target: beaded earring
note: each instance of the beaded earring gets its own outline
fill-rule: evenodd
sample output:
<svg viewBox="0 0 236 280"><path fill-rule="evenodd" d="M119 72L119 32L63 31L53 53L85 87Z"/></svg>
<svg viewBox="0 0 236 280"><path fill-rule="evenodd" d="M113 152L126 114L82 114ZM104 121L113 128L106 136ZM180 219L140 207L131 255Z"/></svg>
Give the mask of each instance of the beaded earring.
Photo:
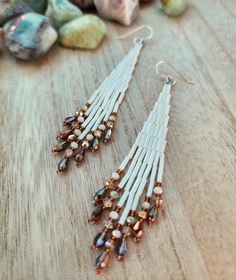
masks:
<svg viewBox="0 0 236 280"><path fill-rule="evenodd" d="M171 94L171 90L175 83L174 79L165 76L163 88L155 105L137 138L130 151L118 168L106 182L104 187L95 193L93 203L96 207L89 220L90 223L96 222L100 220L102 215L105 210L109 210L108 218L105 222L102 231L97 234L93 241L92 250L104 249L97 258L95 264L96 273L100 273L107 266L109 259L109 254L116 248L118 261L123 259L127 252L127 239L132 237L135 242L139 241L143 234L143 226L144 222L151 226L158 218L163 209L163 200L162 195L163 191L162 184L162 180L164 167L166 140L168 128ZM158 70L159 65L164 62L160 61L155 68ZM194 82L183 79L190 84Z"/></svg>
<svg viewBox="0 0 236 280"><path fill-rule="evenodd" d="M123 39L137 31L145 28L149 30L149 35L145 37L138 37L134 39L134 45L129 52L124 58L104 81L91 97L83 108L76 111L74 115L65 118L63 125L66 128L57 136L58 142L53 148L53 152L61 152L65 151L65 153L58 165L58 172L62 172L66 170L68 165L69 159L74 158L75 161L78 167L84 159L85 153L87 151L96 152L99 148L100 142L106 143L111 140L112 131L114 127L118 110L129 86L132 75L145 41L150 40L153 36L153 32L151 26L141 26L136 29L118 38L119 39Z"/></svg>

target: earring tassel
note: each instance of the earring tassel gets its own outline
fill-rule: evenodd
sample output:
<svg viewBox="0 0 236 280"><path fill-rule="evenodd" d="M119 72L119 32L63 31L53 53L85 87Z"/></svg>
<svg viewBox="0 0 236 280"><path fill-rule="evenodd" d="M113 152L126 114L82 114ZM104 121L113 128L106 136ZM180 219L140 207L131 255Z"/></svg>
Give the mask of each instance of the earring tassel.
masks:
<svg viewBox="0 0 236 280"><path fill-rule="evenodd" d="M103 230L95 237L92 249L103 248L103 251L96 260L95 268L97 273L101 273L108 263L109 255L116 247L117 259L122 260L127 253L127 249L128 239L132 238L136 242L140 241L143 235L144 222L150 225L157 221L160 212L163 208L163 197L162 178L164 167L164 154L166 143L166 139L168 128L171 93L172 86L175 82L168 77L165 82L161 93L155 105L137 138L129 153L121 164L117 171L113 173L110 179L106 181L105 186L96 193L93 200L94 204L104 212L109 209L109 218L105 221ZM101 217L101 212L98 220L93 212L89 222L97 222ZM144 198L142 203L142 196Z"/></svg>
<svg viewBox="0 0 236 280"><path fill-rule="evenodd" d="M69 159L74 158L77 166L80 166L85 157L85 152L89 151L93 152L97 152L101 142L106 143L111 140L112 135L116 120L118 110L127 90L136 64L143 45L143 39L138 39L134 41L134 46L121 62L118 65L95 92L82 109L77 110L73 116L66 117L63 123L65 129L59 133L57 138L58 142L53 148L52 152L64 152L63 158L58 165L58 172L63 172L68 168Z"/></svg>

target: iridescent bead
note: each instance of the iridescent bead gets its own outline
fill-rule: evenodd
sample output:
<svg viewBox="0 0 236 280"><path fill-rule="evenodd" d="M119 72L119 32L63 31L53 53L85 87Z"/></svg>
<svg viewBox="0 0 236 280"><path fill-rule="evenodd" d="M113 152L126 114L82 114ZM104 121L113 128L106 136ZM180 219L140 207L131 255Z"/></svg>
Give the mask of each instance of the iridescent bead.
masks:
<svg viewBox="0 0 236 280"><path fill-rule="evenodd" d="M117 220L119 218L119 214L115 211L111 211L109 216L111 216L109 217L113 220Z"/></svg>
<svg viewBox="0 0 236 280"><path fill-rule="evenodd" d="M68 130L65 130L61 132L60 131L59 138L64 139L66 138L71 134L72 130L70 129L66 129Z"/></svg>
<svg viewBox="0 0 236 280"><path fill-rule="evenodd" d="M65 118L63 125L69 125L76 119L75 116L72 116Z"/></svg>
<svg viewBox="0 0 236 280"><path fill-rule="evenodd" d="M108 121L106 125L109 129L112 129L114 125L115 124L111 121Z"/></svg>
<svg viewBox="0 0 236 280"><path fill-rule="evenodd" d="M72 149L67 149L65 152L67 158L69 158L73 156L73 152Z"/></svg>
<svg viewBox="0 0 236 280"><path fill-rule="evenodd" d="M101 273L102 269L104 269L107 265L109 260L109 256L107 252L105 251L103 251L96 259L95 264L96 272L97 274Z"/></svg>
<svg viewBox="0 0 236 280"><path fill-rule="evenodd" d="M104 187L102 188L96 192L93 198L93 203L95 204L101 201L105 195L106 194L106 190Z"/></svg>
<svg viewBox="0 0 236 280"><path fill-rule="evenodd" d="M136 222L137 221L135 217L131 216L128 216L126 221L128 221L126 222L134 225Z"/></svg>
<svg viewBox="0 0 236 280"><path fill-rule="evenodd" d="M155 203L151 208L149 212L148 220L148 224L151 225L155 222L158 217L158 208Z"/></svg>
<svg viewBox="0 0 236 280"><path fill-rule="evenodd" d="M90 145L88 141L86 140L85 139L82 143L82 148L84 149L88 149Z"/></svg>
<svg viewBox="0 0 236 280"><path fill-rule="evenodd" d="M114 241L111 239L109 239L109 240L105 242L105 247L108 249L112 250L114 247Z"/></svg>
<svg viewBox="0 0 236 280"><path fill-rule="evenodd" d="M70 145L71 149L75 150L78 149L79 146L78 143L73 141L73 142L70 143Z"/></svg>
<svg viewBox="0 0 236 280"><path fill-rule="evenodd" d="M137 221L133 227L134 230L136 231L140 231L142 228L142 223L139 221Z"/></svg>
<svg viewBox="0 0 236 280"><path fill-rule="evenodd" d="M58 172L62 172L66 170L67 169L68 159L69 158L65 157L58 163Z"/></svg>
<svg viewBox="0 0 236 280"><path fill-rule="evenodd" d="M120 260L124 257L127 252L127 242L126 238L123 237L120 241L120 242L117 248L117 259Z"/></svg>
<svg viewBox="0 0 236 280"><path fill-rule="evenodd" d="M147 217L147 212L143 210L141 210L138 212L138 216L143 219L145 220Z"/></svg>
<svg viewBox="0 0 236 280"><path fill-rule="evenodd" d="M106 208L111 208L112 206L112 202L109 198L105 198L103 202L103 206Z"/></svg>
<svg viewBox="0 0 236 280"><path fill-rule="evenodd" d="M94 136L97 138L100 138L102 135L102 131L101 130L97 130L94 132Z"/></svg>
<svg viewBox="0 0 236 280"><path fill-rule="evenodd" d="M106 220L104 223L104 227L106 227L108 229L113 229L114 227L113 222L110 220Z"/></svg>
<svg viewBox="0 0 236 280"><path fill-rule="evenodd" d="M106 143L110 140L112 133L111 129L106 129L103 134L102 137L103 142Z"/></svg>
<svg viewBox="0 0 236 280"><path fill-rule="evenodd" d="M103 211L103 209L102 205L99 205L98 207L93 210L95 211L93 211L90 219L89 220L90 223L97 221L100 219Z"/></svg>
<svg viewBox="0 0 236 280"><path fill-rule="evenodd" d="M130 236L132 233L132 229L128 226L124 226L122 229L122 233L126 235L126 236Z"/></svg>
<svg viewBox="0 0 236 280"><path fill-rule="evenodd" d="M97 138L93 138L95 139L91 142L91 146L89 147L91 147L91 151L94 152L96 152L99 148L99 140Z"/></svg>
<svg viewBox="0 0 236 280"><path fill-rule="evenodd" d="M81 135L81 131L79 129L75 129L74 132L74 133L77 137Z"/></svg>
<svg viewBox="0 0 236 280"><path fill-rule="evenodd" d="M62 141L64 142L60 142L58 143L54 146L52 151L55 152L60 152L64 150L65 150L65 149L67 146L67 141Z"/></svg>
<svg viewBox="0 0 236 280"><path fill-rule="evenodd" d="M78 166L84 159L84 157L85 151L82 149L80 150L76 153L74 158Z"/></svg>
<svg viewBox="0 0 236 280"><path fill-rule="evenodd" d="M140 229L140 230L136 232L134 239L135 242L138 242L140 239L143 233L142 229Z"/></svg>
<svg viewBox="0 0 236 280"><path fill-rule="evenodd" d="M111 197L113 197L113 199L118 199L119 197L119 193L116 191L111 191L110 194Z"/></svg>
<svg viewBox="0 0 236 280"><path fill-rule="evenodd" d="M105 245L106 236L106 232L102 231L103 232L98 233L95 237L93 242L94 248L99 248L103 247L104 243Z"/></svg>
<svg viewBox="0 0 236 280"><path fill-rule="evenodd" d="M120 231L120 230L115 229L115 230L112 231L112 235L117 239L119 239L122 235Z"/></svg>

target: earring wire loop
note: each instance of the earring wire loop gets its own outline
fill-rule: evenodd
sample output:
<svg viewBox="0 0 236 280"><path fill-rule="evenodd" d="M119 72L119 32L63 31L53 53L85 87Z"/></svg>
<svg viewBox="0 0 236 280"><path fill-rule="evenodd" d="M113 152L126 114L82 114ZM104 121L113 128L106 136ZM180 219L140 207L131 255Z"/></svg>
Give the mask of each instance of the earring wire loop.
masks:
<svg viewBox="0 0 236 280"><path fill-rule="evenodd" d="M176 72L183 81L189 84L194 85L195 83L195 81L187 79L171 64L165 61L159 61L158 63L157 61L156 68L156 74L161 76L162 78L167 79L167 78L171 79L171 78L167 76L160 73L159 70L160 65L165 63L166 64Z"/></svg>
<svg viewBox="0 0 236 280"><path fill-rule="evenodd" d="M146 29L149 31L149 35L145 36L147 37L134 38L134 42L138 40L136 39L141 39L143 41L147 41L153 38L153 34L154 34L152 27L148 25L142 25L122 35L117 37L118 40L122 40L137 32L141 30Z"/></svg>

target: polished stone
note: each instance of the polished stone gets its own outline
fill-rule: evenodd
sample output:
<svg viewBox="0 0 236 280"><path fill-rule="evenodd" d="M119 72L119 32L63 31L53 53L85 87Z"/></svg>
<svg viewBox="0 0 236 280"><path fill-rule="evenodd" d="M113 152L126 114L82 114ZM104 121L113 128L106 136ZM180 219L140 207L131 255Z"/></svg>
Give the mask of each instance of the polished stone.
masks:
<svg viewBox="0 0 236 280"><path fill-rule="evenodd" d="M49 19L47 17L34 13L28 13L18 17L4 27L5 31L5 42L8 49L12 55L18 58L25 60L31 60L37 59L41 57L46 54L55 42L57 38L57 32L52 26Z"/></svg>

